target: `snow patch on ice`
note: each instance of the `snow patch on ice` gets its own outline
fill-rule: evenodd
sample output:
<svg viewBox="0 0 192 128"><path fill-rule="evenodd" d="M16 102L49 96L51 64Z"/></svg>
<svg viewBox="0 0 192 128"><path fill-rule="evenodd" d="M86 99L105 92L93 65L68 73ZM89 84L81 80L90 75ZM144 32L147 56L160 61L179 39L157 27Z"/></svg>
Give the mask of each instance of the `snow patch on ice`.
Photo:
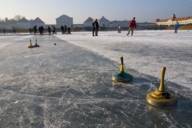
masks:
<svg viewBox="0 0 192 128"><path fill-rule="evenodd" d="M64 36L62 35L56 35L61 39L73 44L94 52L119 63L120 56L124 56L127 68L135 69L142 73L143 73L157 77L159 77L159 73L162 66L167 66L166 80L168 80L190 88L192 88L192 45L191 41L192 39L192 31L181 31L177 34L175 34L170 30L166 31L136 31L134 37L127 37L125 32L119 34L116 32L100 32L98 37L92 37L90 32L75 32L71 35Z"/></svg>

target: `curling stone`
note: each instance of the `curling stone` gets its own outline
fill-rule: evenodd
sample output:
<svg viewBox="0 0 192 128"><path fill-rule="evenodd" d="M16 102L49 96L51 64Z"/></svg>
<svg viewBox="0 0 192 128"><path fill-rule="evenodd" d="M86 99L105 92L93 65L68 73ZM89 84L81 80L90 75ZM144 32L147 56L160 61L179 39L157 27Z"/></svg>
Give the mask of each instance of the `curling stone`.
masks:
<svg viewBox="0 0 192 128"><path fill-rule="evenodd" d="M30 43L28 47L29 48L33 48L32 42L30 38Z"/></svg>
<svg viewBox="0 0 192 128"><path fill-rule="evenodd" d="M155 90L150 91L147 95L146 98L147 103L154 106L160 107L162 106L166 106L175 105L177 101L175 95L174 97L174 93L170 92L168 92L165 88L164 82L166 67L163 67L161 71L161 75L160 84L159 88L158 88Z"/></svg>
<svg viewBox="0 0 192 128"><path fill-rule="evenodd" d="M119 69L121 71L113 76L112 77L112 82L115 83L120 83L118 82L123 83L127 83L132 82L133 78L131 75L125 72L125 67L123 59L123 57L119 58L121 59L121 63Z"/></svg>
<svg viewBox="0 0 192 128"><path fill-rule="evenodd" d="M37 40L36 38L36 42L34 46L35 47L41 47L37 44Z"/></svg>

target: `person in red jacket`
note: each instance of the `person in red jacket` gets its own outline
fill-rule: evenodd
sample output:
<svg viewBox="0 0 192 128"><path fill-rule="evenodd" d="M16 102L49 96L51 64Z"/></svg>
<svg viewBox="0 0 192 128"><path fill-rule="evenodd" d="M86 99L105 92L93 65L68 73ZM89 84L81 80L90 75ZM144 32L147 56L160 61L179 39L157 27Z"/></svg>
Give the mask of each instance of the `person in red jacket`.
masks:
<svg viewBox="0 0 192 128"><path fill-rule="evenodd" d="M134 30L135 30L137 25L136 26L136 21L134 16L133 18L129 23L128 25L129 29L127 35L127 37L130 33L131 31L131 36L133 36Z"/></svg>

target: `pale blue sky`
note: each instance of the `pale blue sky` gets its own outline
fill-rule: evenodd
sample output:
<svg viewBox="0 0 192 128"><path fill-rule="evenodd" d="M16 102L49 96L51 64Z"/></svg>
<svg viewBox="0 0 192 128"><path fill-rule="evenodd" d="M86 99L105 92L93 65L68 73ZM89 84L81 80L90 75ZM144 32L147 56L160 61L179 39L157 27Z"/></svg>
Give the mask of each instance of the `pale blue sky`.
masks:
<svg viewBox="0 0 192 128"><path fill-rule="evenodd" d="M0 18L3 19L6 17L11 18L18 14L25 16L30 19L32 18L39 17L43 19L47 23L55 23L55 18L63 14L66 14L73 17L75 23L82 23L86 18L90 16L94 18L99 18L102 16L104 16L111 20L117 20L117 19L121 20L130 19L134 16L136 17L137 21L141 22L146 21L155 21L156 18L166 18L172 16L173 13L176 13L177 16L192 16L192 0L0 0Z"/></svg>

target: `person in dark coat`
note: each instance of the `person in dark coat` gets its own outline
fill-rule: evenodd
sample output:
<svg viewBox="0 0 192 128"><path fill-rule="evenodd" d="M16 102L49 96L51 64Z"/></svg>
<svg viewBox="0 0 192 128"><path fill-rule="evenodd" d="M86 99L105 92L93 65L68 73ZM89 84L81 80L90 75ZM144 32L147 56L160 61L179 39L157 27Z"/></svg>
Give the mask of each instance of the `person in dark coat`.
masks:
<svg viewBox="0 0 192 128"><path fill-rule="evenodd" d="M64 26L61 26L61 33L64 34L65 33Z"/></svg>
<svg viewBox="0 0 192 128"><path fill-rule="evenodd" d="M52 27L48 26L48 32L50 36L51 34L51 28Z"/></svg>
<svg viewBox="0 0 192 128"><path fill-rule="evenodd" d="M92 36L95 36L95 22L93 22L92 25Z"/></svg>
<svg viewBox="0 0 192 128"><path fill-rule="evenodd" d="M71 28L69 26L67 30L69 35L70 33L71 35Z"/></svg>
<svg viewBox="0 0 192 128"><path fill-rule="evenodd" d="M98 20L96 18L95 23L95 36L98 36L99 26Z"/></svg>
<svg viewBox="0 0 192 128"><path fill-rule="evenodd" d="M34 34L36 35L37 31L37 26L34 26L33 29Z"/></svg>
<svg viewBox="0 0 192 128"><path fill-rule="evenodd" d="M42 25L41 27L40 25L39 30L40 35L43 35L44 31L44 27Z"/></svg>
<svg viewBox="0 0 192 128"><path fill-rule="evenodd" d="M55 34L56 34L56 27L54 26L52 26L52 33Z"/></svg>
<svg viewBox="0 0 192 128"><path fill-rule="evenodd" d="M128 26L129 28L127 35L127 37L130 33L131 31L131 36L133 36L134 32L134 31L136 28L136 21L134 16L133 19L130 21Z"/></svg>

